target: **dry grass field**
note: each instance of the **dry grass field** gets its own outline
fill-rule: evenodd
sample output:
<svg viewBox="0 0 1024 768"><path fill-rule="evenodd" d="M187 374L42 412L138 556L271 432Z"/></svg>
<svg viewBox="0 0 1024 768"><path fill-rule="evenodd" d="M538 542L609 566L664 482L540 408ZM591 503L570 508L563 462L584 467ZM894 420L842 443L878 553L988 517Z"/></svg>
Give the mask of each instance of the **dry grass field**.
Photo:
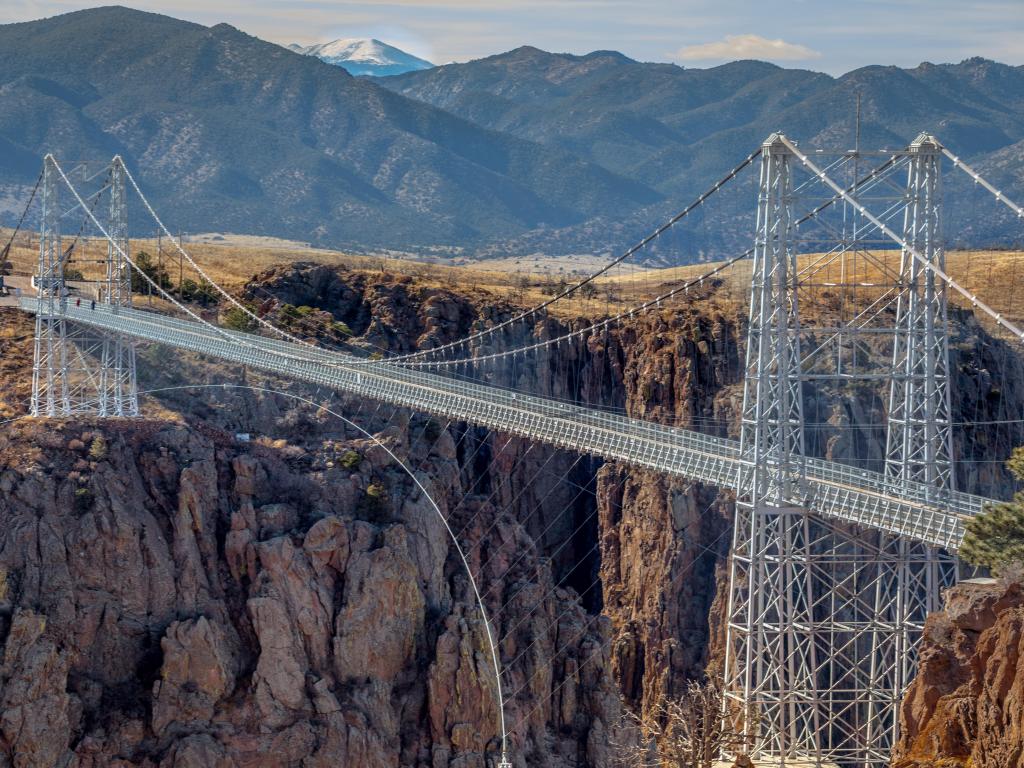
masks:
<svg viewBox="0 0 1024 768"><path fill-rule="evenodd" d="M345 267L351 270L409 276L422 286L452 288L502 298L523 306L533 306L550 298L560 287L571 285L606 262L592 257L572 259L556 269L552 260L527 257L451 265L379 256L354 255L271 238L207 236L185 243L185 248L210 276L229 291L239 291L252 276L276 265L302 260ZM645 269L624 264L594 281L594 288L552 305L552 312L564 317L615 314L707 274L716 264L700 264L664 269ZM1013 322L1024 325L1024 251L957 251L947 254L947 271L954 279ZM891 284L899 268L899 251L879 251L848 257L844 265L813 253L799 257L810 295L842 300L858 306L880 294L879 284ZM745 302L750 283L750 261L742 261L717 274L714 291L709 284L699 294L712 293L714 302L728 305ZM144 251L166 270L172 284L199 277L165 239L159 251L156 239L131 241L132 254ZM83 241L76 247L70 267L80 270L86 279L97 278L107 247L100 241ZM33 234L20 234L9 256L15 274L33 274L38 256L38 241ZM968 302L956 293L951 293L951 303L967 307ZM6 240L10 231L0 230L0 238Z"/></svg>

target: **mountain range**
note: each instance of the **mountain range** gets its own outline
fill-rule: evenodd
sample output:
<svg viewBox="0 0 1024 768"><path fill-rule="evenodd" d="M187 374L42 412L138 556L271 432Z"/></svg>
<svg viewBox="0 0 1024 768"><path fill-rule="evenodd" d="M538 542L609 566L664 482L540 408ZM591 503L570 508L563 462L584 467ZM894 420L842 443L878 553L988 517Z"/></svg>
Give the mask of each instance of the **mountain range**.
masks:
<svg viewBox="0 0 1024 768"><path fill-rule="evenodd" d="M325 43L307 46L295 44L289 45L287 49L301 54L314 56L330 64L342 67L352 75L385 76L429 69L433 67L432 63L376 39L358 38L344 38Z"/></svg>
<svg viewBox="0 0 1024 768"><path fill-rule="evenodd" d="M2 199L11 219L21 204L47 150L66 158L99 158L122 154L167 220L190 231L252 232L340 246L457 246L512 236L530 229L578 224L590 217L645 205L659 199L654 191L567 152L490 130L325 63L250 36L227 25L208 27L117 7L108 7L0 27L0 183L8 190Z"/></svg>
<svg viewBox="0 0 1024 768"><path fill-rule="evenodd" d="M685 69L674 65L636 62L616 52L600 51L583 56L548 53L529 46L465 64L452 64L382 80L383 85L495 130L569 152L656 190L667 202L639 214L637 233L681 208L774 131L783 131L807 147L854 148L857 98L861 100L861 145L866 148L905 147L920 131L929 131L1007 190L1024 196L1024 66L1012 67L976 57L957 64L922 64L912 69L871 65L838 77L754 61L739 61L708 69ZM1024 242L1024 228L1008 210L995 206L980 230L975 211L949 207L947 232L970 243ZM709 220L725 231L738 213L748 220L756 193L751 186L748 198L709 211ZM947 192L956 193L970 186L963 176L948 175Z"/></svg>
<svg viewBox="0 0 1024 768"><path fill-rule="evenodd" d="M862 99L862 143L866 146L903 146L922 130L930 130L1014 195L1024 190L1024 69L981 59L905 69L871 66L837 77L747 60L705 70L638 62L608 50L581 56L550 53L527 47L492 57L388 77L354 78L341 67L259 40L224 24L208 27L117 6L0 27L0 214L6 222L17 216L46 151L73 158L124 156L166 219L189 231L246 232L359 249L397 248L420 253L602 253L631 243L714 181L774 130L783 130L806 146L853 147L855 97ZM701 215L707 247L748 241L756 178L729 201ZM997 210L969 225L958 208L946 226L955 238L977 244L1021 239L1020 226ZM663 261L690 261L696 250L678 245Z"/></svg>

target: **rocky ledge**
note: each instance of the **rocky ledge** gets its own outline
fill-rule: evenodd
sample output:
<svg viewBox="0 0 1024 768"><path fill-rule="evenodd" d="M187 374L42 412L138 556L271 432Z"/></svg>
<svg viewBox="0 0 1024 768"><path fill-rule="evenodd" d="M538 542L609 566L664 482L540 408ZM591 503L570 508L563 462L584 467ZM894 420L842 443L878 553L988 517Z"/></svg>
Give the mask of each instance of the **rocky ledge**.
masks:
<svg viewBox="0 0 1024 768"><path fill-rule="evenodd" d="M892 760L892 768L1013 768L1024 765L1024 617L1024 586L1020 581L983 579L966 582L948 591L944 610L928 617L920 659L920 669L901 706L902 735Z"/></svg>

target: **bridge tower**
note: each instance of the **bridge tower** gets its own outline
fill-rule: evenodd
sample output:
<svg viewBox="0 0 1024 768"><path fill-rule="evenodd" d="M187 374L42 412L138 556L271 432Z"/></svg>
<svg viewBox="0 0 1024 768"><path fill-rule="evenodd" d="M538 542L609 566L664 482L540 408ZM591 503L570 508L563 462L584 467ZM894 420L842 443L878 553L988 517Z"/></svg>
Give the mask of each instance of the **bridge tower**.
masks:
<svg viewBox="0 0 1024 768"><path fill-rule="evenodd" d="M905 249L901 254L889 400L885 474L896 483L923 482L930 503L942 503L956 487L953 459L949 370L949 330L946 285ZM927 614L940 608L941 590L956 583L958 562L954 556L925 544L881 533L875 604L879 621L894 631L875 633L870 685L900 695L910 683L916 667L917 652ZM903 240L928 262L945 271L945 256L941 221L942 199L941 172L942 146L929 134L920 134L910 146ZM868 713L869 738L885 744L895 744L899 716L884 708Z"/></svg>
<svg viewBox="0 0 1024 768"><path fill-rule="evenodd" d="M758 757L781 758L814 755L817 736L829 719L817 677L822 664L814 608L814 556L810 514L789 501L800 494L806 476L796 253L792 243L794 223L791 155L776 134L763 144L748 332L741 434L741 469L732 552L725 688L737 709L729 715L742 718Z"/></svg>
<svg viewBox="0 0 1024 768"><path fill-rule="evenodd" d="M889 378L886 475L896 483L918 481L932 484L936 503L953 488L948 371L948 330L945 289L919 261L904 251L894 283L896 327L841 329L826 356L813 357L825 345L800 318L802 284L815 282L807 266L797 267L793 211L793 153L775 134L763 144L741 428L741 465L731 566L725 677L730 717L744 721L758 766L887 766L898 727L897 707L917 663L914 653L926 613L937 607L941 589L955 578L955 559L933 548L898 537L845 524L804 509L807 457L803 402L808 387L828 377L872 383ZM907 188L901 199L907 245L942 267L940 145L924 134L909 149ZM881 332L893 339L891 366L881 373L857 370L859 334ZM836 363L837 371L823 374L822 359ZM856 242L842 242L838 251L857 250Z"/></svg>
<svg viewBox="0 0 1024 768"><path fill-rule="evenodd" d="M93 205L105 190L109 195L106 223L101 225L105 231L107 246L102 276L86 282L85 289L92 285L93 293L79 293L65 283L65 268L75 249L81 247L81 232L65 250L61 232L65 216L79 215L88 223L95 215L83 200L64 213L61 207L61 171L50 154L44 160L41 205L39 261L36 278L37 302L32 392L30 409L33 416L64 417L81 414L104 416L137 416L139 412L134 347L127 339L74 323L72 310L117 313L121 307L131 307L131 269L125 258L129 248L126 182L125 169L120 157L113 158L106 175L105 186L93 197ZM73 306L80 300L84 307Z"/></svg>

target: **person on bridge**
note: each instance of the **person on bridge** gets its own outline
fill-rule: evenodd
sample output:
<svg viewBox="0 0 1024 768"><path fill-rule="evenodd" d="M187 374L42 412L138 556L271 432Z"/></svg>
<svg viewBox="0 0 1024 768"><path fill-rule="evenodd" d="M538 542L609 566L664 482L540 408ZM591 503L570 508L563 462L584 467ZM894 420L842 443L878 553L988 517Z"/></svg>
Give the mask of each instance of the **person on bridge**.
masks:
<svg viewBox="0 0 1024 768"><path fill-rule="evenodd" d="M81 301L80 297L78 298L76 298L76 308L80 307L81 305Z"/></svg>
<svg viewBox="0 0 1024 768"><path fill-rule="evenodd" d="M92 299L91 304L91 310L95 310L96 305L96 301Z"/></svg>

